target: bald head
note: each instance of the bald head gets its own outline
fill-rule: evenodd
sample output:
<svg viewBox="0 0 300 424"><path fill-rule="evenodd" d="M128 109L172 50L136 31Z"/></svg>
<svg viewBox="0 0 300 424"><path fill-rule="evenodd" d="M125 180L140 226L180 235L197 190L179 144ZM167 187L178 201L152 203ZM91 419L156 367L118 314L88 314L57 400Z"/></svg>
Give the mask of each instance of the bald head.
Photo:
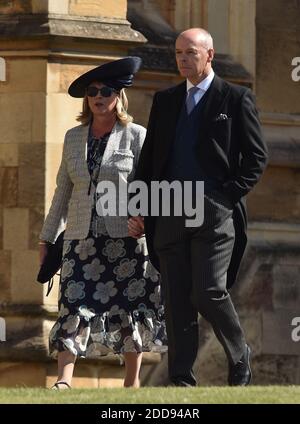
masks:
<svg viewBox="0 0 300 424"><path fill-rule="evenodd" d="M196 85L210 74L212 67L212 61L214 56L213 41L212 37L206 30L199 28L191 28L178 35L176 42L176 60L179 71L181 75L189 80L192 84Z"/></svg>
<svg viewBox="0 0 300 424"><path fill-rule="evenodd" d="M180 33L177 39L178 40L179 38L183 38L192 42L199 43L205 47L207 49L213 49L213 39L210 33L204 29L200 28L191 28Z"/></svg>

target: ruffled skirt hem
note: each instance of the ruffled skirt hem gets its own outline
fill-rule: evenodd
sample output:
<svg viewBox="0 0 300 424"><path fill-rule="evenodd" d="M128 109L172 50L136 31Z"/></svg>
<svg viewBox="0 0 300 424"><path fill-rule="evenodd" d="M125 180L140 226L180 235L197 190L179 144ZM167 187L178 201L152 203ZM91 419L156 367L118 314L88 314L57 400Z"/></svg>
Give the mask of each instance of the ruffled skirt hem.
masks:
<svg viewBox="0 0 300 424"><path fill-rule="evenodd" d="M122 310L109 311L97 316L93 311L82 306L76 314L63 316L63 310L50 333L49 342L49 348L51 357L57 358L57 352L68 351L77 357L90 358L97 358L114 354L121 355L128 352L137 352L135 353L148 352L163 353L167 351L167 343L166 332L163 318L156 316L154 310L144 309L141 308L132 312L126 312ZM163 308L160 313L163 314Z"/></svg>

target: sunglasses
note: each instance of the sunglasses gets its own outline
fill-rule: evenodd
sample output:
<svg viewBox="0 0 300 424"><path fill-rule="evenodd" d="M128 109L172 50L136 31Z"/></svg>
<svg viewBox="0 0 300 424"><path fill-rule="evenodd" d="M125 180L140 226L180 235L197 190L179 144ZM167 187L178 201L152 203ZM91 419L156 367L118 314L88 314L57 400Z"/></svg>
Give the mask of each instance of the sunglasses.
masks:
<svg viewBox="0 0 300 424"><path fill-rule="evenodd" d="M117 91L115 89L105 86L98 88L94 86L91 86L87 88L86 92L87 96L92 97L96 97L99 92L101 96L104 97L110 97L113 93L117 93Z"/></svg>

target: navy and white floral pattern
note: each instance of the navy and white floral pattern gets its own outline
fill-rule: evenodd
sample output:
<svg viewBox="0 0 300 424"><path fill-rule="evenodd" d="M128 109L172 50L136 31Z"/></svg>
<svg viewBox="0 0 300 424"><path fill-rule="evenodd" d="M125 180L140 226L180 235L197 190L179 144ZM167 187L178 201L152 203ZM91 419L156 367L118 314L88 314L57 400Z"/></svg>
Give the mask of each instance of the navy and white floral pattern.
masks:
<svg viewBox="0 0 300 424"><path fill-rule="evenodd" d="M124 248L124 242L121 238L115 241L111 239L110 239L106 241L106 246L102 251L103 255L107 256L109 262L113 263L114 262L120 257L124 257L126 253L126 251Z"/></svg>
<svg viewBox="0 0 300 424"><path fill-rule="evenodd" d="M109 281L105 283L101 283L101 282L96 285L96 290L93 295L94 300L100 300L100 302L104 304L109 302L110 298L116 295L118 291L115 286L115 285L114 281Z"/></svg>
<svg viewBox="0 0 300 424"><path fill-rule="evenodd" d="M134 275L135 273L135 267L137 263L137 260L135 259L123 258L119 263L119 265L115 266L113 269L114 274L116 274L116 277L117 281L121 281L125 279Z"/></svg>
<svg viewBox="0 0 300 424"><path fill-rule="evenodd" d="M166 351L166 333L164 319L164 309L161 302L159 273L156 278L145 277L145 262L149 263L148 256L144 255L144 249L139 253L135 253L137 241L129 237L123 239L126 252L125 258L120 257L113 262L109 262L109 257L101 254L103 247L110 238L106 235L93 239L94 243L88 245L95 247L95 254L80 255L85 259L80 259L78 252L82 252L83 240L73 240L69 252L64 255L63 262L69 264L75 262L75 266L71 268L73 272L69 277L70 272L66 272L60 282L59 317L50 334L50 352L54 356L60 351L67 350L81 357L95 357L112 353L136 352L149 351L162 352ZM122 269L126 263L126 270L121 274L123 278L119 278L114 269ZM155 268L150 273L154 274ZM92 240L90 234L88 240Z"/></svg>
<svg viewBox="0 0 300 424"><path fill-rule="evenodd" d="M95 255L96 251L96 249L94 245L95 241L94 242L93 238L88 238L84 240L80 240L78 244L76 245L75 252L76 253L78 254L80 260L84 260L91 256Z"/></svg>
<svg viewBox="0 0 300 424"><path fill-rule="evenodd" d="M69 303L73 303L77 301L78 300L82 300L85 296L84 287L85 289L85 283L82 281L76 282L73 280L68 280L66 289L64 291L64 295L68 300Z"/></svg>
<svg viewBox="0 0 300 424"><path fill-rule="evenodd" d="M101 273L103 273L105 270L105 266L100 264L100 260L97 258L95 258L91 263L84 266L83 265L84 274L84 278L87 280L91 279L94 281L99 281Z"/></svg>

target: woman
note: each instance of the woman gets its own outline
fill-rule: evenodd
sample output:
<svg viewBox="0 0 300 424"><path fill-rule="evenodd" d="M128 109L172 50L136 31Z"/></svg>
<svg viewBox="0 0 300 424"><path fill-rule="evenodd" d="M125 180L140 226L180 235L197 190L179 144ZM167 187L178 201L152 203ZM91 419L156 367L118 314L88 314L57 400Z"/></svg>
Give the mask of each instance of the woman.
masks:
<svg viewBox="0 0 300 424"><path fill-rule="evenodd" d="M54 243L61 231L65 228L63 256L59 295L59 317L50 333L50 354L58 357L58 379L53 388L59 389L70 388L76 357L98 357L112 353L123 354L125 363L125 387L139 387L139 374L143 351L165 351L165 329L160 296L159 275L149 261L145 238L141 233L139 238L128 237L127 216L98 216L96 208L97 198L96 186L98 182L108 181L115 183L117 193L119 180L130 182L133 178L146 131L139 125L131 123L132 119L127 112L127 100L124 88L132 85L133 77L140 67L141 61L138 57L128 57L123 59L107 63L84 74L74 81L69 88L69 94L74 97L83 97L83 111L78 119L82 124L66 132L61 165L57 177L57 186L49 212L40 235L41 243L40 255L42 263L47 251L47 243Z"/></svg>

